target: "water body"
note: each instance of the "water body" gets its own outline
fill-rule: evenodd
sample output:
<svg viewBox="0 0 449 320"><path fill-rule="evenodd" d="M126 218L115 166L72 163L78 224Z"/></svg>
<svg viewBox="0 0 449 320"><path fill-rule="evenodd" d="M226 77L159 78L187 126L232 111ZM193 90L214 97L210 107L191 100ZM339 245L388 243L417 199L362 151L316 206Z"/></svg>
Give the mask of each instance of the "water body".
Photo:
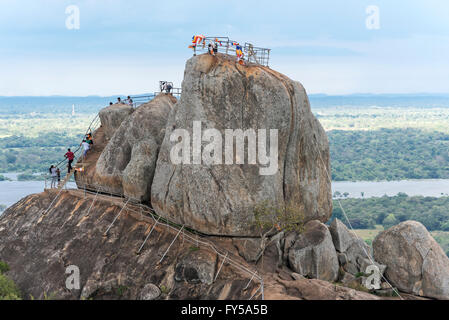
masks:
<svg viewBox="0 0 449 320"><path fill-rule="evenodd" d="M434 197L449 196L449 179L423 179L419 180L388 181L372 182L365 181L357 182L332 182L332 191L333 195L337 190L342 194L346 192L349 193L348 198L362 198L361 192L364 192L364 198L375 197L380 197L385 195L390 196L396 196L399 192L404 193L410 196L427 196Z"/></svg>
<svg viewBox="0 0 449 320"><path fill-rule="evenodd" d="M449 196L449 179L431 179L427 180L415 180L393 181L369 182L364 181L358 182L332 182L332 193L338 191L342 194L348 192L348 198L361 198L361 192L364 192L364 197L380 197L385 195L394 196L401 192L405 193L410 196L429 196L434 197ZM0 204L10 206L29 194L39 193L44 190L44 181L0 181ZM70 182L68 185L69 188L76 188L75 182ZM13 178L12 174L8 177Z"/></svg>
<svg viewBox="0 0 449 320"><path fill-rule="evenodd" d="M8 207L15 203L24 197L31 194L43 192L44 190L44 181L0 181L0 204L6 205ZM68 185L69 188L75 188L76 186L74 182L69 182Z"/></svg>

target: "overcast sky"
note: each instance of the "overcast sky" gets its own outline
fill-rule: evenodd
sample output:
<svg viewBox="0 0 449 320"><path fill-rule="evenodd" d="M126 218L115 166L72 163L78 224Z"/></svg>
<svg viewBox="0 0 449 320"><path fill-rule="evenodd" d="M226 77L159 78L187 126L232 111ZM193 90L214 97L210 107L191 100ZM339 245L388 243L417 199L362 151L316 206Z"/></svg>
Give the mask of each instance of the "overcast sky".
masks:
<svg viewBox="0 0 449 320"><path fill-rule="evenodd" d="M185 61L193 54L188 48L192 35L200 33L211 36L227 36L242 43L247 42L272 49L270 66L303 84L309 93L345 94L352 93L449 93L449 0L372 0L256 1L191 1L86 0L82 1L48 0L0 0L0 95L82 95L137 94L157 90L158 80L173 80L177 86L182 80ZM66 7L74 4L80 9L80 29L66 28ZM379 29L367 29L366 20L370 15L366 10L370 4L379 8Z"/></svg>

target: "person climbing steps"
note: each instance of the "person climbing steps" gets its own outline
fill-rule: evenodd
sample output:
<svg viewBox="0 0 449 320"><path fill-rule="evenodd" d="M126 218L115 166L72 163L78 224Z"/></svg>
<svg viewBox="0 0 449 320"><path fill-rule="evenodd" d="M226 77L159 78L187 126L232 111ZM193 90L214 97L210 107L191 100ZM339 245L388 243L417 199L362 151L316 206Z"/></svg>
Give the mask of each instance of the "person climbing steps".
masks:
<svg viewBox="0 0 449 320"><path fill-rule="evenodd" d="M61 181L61 173L59 168L56 169L57 179L57 185L59 188Z"/></svg>
<svg viewBox="0 0 449 320"><path fill-rule="evenodd" d="M67 153L63 156L68 159L68 173L70 173L72 169L72 165L74 158L74 153L70 151L72 150L69 148Z"/></svg>
<svg viewBox="0 0 449 320"><path fill-rule="evenodd" d="M89 145L89 150L92 150L93 148L93 140L91 132L90 134L89 132L86 136L86 141Z"/></svg>
<svg viewBox="0 0 449 320"><path fill-rule="evenodd" d="M81 145L83 148L83 162L86 156L88 151L89 151L90 147L89 143L85 140L84 139L82 143L81 144Z"/></svg>

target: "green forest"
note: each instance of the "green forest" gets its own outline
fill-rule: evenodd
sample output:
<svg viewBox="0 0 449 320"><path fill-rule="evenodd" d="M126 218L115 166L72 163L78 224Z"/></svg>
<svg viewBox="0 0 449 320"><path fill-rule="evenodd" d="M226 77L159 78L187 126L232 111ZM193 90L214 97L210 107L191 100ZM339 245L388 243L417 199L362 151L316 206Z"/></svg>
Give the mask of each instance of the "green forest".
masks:
<svg viewBox="0 0 449 320"><path fill-rule="evenodd" d="M343 206L353 228L358 229L371 229L378 225L388 228L403 221L410 220L420 221L429 231L449 231L449 197L428 197L416 196L410 197L403 193L399 193L397 196L389 197L387 196L362 199L345 199L339 200ZM332 218L338 218L345 222L343 213L337 200L334 200Z"/></svg>
<svg viewBox="0 0 449 320"><path fill-rule="evenodd" d="M449 257L449 197L428 197L416 196L410 197L400 192L397 196L391 197L386 196L361 199L350 199L334 200L333 206L332 219L337 218L343 222L349 227L349 223L356 231L357 234L366 240L369 244L380 231L387 229L401 222L408 220L413 220L421 222L431 233L434 238L440 245ZM349 220L348 224L339 203L340 202Z"/></svg>
<svg viewBox="0 0 449 320"><path fill-rule="evenodd" d="M449 134L435 131L430 132L419 129L382 129L373 131L351 131L333 130L328 132L331 154L332 177L333 181L358 181L391 180L449 178Z"/></svg>
<svg viewBox="0 0 449 320"><path fill-rule="evenodd" d="M313 110L327 132L330 144L332 175L333 181L363 181L444 178L449 178L449 108L443 108L333 107L321 107ZM83 113L72 116L65 113L54 113L44 112L20 114L4 107L0 119L0 172L19 172L21 180L40 179L31 173L45 173L50 165L60 161L68 148L79 145L82 135L95 115L95 113Z"/></svg>
<svg viewBox="0 0 449 320"><path fill-rule="evenodd" d="M449 134L412 129L382 129L374 131L347 131L333 130L328 133L330 143L332 174L333 181L360 181L449 178ZM78 146L82 135L71 133L49 132L35 137L30 137L23 135L16 135L0 138L0 172L24 172L29 174L22 177L25 181L27 177L34 178L29 173L37 173L46 172L49 166L61 160L67 149ZM0 181L5 178L0 175Z"/></svg>

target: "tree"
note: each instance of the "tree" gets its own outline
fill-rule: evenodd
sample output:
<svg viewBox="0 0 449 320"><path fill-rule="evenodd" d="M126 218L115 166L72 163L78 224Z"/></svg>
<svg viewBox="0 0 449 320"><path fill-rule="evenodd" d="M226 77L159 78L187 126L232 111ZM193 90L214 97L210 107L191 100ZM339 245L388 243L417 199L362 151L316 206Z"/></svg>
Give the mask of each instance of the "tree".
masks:
<svg viewBox="0 0 449 320"><path fill-rule="evenodd" d="M382 224L385 229L387 229L397 224L398 222L394 214L390 214L383 220Z"/></svg>
<svg viewBox="0 0 449 320"><path fill-rule="evenodd" d="M292 205L284 207L273 204L268 201L263 201L255 206L253 211L254 215L254 223L260 235L261 240L262 260L263 258L263 253L268 243L268 237L276 231L294 232L301 233L304 227L304 214L302 209L296 206Z"/></svg>
<svg viewBox="0 0 449 320"><path fill-rule="evenodd" d="M5 275L4 276L4 272L6 272L10 269L6 263L0 261L0 300L20 300L20 293L15 283L9 278Z"/></svg>

